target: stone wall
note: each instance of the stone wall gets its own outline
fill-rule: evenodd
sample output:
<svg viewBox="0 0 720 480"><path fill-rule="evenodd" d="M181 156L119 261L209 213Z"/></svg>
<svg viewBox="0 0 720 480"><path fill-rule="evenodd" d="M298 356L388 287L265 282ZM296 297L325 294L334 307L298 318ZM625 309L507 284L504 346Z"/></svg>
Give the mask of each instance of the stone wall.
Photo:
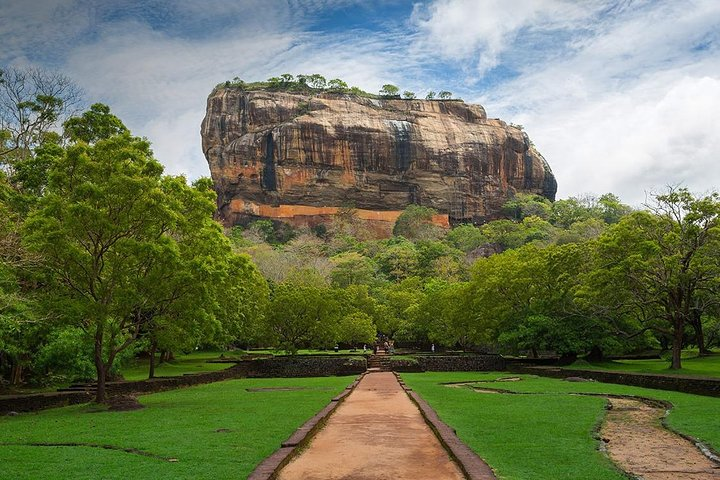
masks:
<svg viewBox="0 0 720 480"><path fill-rule="evenodd" d="M499 355L459 355L455 356L425 355L417 356L418 365L425 371L496 371L505 369L504 359Z"/></svg>
<svg viewBox="0 0 720 480"><path fill-rule="evenodd" d="M366 358L334 356L282 356L244 361L238 365L247 371L247 377L256 378L289 377L341 376L348 375L355 375L365 372L367 368Z"/></svg>
<svg viewBox="0 0 720 480"><path fill-rule="evenodd" d="M246 368L240 364L224 370L170 377L159 377L152 379L137 381L109 382L105 385L108 396L123 394L138 393L151 393L236 378L246 377ZM35 394L6 396L0 397L0 414L11 412L27 412L88 402L94 400L94 393L88 392L49 392Z"/></svg>
<svg viewBox="0 0 720 480"><path fill-rule="evenodd" d="M497 371L505 369L504 359L499 355L417 355L414 360L406 359L391 359L391 365L393 370L399 372L449 371Z"/></svg>
<svg viewBox="0 0 720 480"><path fill-rule="evenodd" d="M47 393L43 393L24 395L12 395L0 397L0 416L12 412L28 412L51 408L61 407L75 404L86 403L92 400L94 397L91 393L83 392L51 392Z"/></svg>
<svg viewBox="0 0 720 480"><path fill-rule="evenodd" d="M679 375L657 374L646 374L595 370L565 369L546 367L536 367L517 365L509 365L509 370L515 373L532 374L555 378L580 377L591 379L601 382L664 390L668 390L709 396L720 397L720 379L705 377L696 377Z"/></svg>

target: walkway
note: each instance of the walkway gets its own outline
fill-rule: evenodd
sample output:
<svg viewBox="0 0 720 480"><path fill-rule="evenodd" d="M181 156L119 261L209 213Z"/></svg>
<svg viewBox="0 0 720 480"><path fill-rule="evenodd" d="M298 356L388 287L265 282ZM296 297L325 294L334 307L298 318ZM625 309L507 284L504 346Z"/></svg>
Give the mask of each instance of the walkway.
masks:
<svg viewBox="0 0 720 480"><path fill-rule="evenodd" d="M418 409L402 389L392 372L375 372L365 375L359 384L331 416L327 424L312 440L308 448L280 471L279 480L342 479L346 480L373 479L416 480L459 479L465 478L458 467L450 458L432 431L425 422Z"/></svg>

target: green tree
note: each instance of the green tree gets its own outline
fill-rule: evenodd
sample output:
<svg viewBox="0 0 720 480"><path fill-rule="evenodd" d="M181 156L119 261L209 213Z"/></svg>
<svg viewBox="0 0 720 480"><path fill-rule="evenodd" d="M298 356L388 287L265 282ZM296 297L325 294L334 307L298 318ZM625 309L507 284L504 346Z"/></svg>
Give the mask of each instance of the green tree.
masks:
<svg viewBox="0 0 720 480"><path fill-rule="evenodd" d="M391 98L400 96L399 95L399 89L397 86L390 84L384 84L379 92L380 96Z"/></svg>
<svg viewBox="0 0 720 480"><path fill-rule="evenodd" d="M68 147L61 158L50 167L48 189L23 227L27 247L39 255L46 284L60 301L58 305L73 311L74 323L93 337L95 366L98 382L97 401L105 400L105 382L117 356L133 345L152 325L153 320L165 314L163 307L178 304L177 295L186 300L184 309L194 304L187 300L218 280L215 262L198 256L192 240L200 236L205 243L215 235L223 250L229 252L229 244L211 218L214 207L214 196L207 186L189 188L182 178L162 177L162 167L152 156L148 142L124 132L96 141L93 145L80 141ZM187 291L181 280L192 282L191 288ZM196 314L203 313L200 308L191 310Z"/></svg>
<svg viewBox="0 0 720 480"><path fill-rule="evenodd" d="M438 93L438 97L441 99L451 99L452 97L452 93L448 91L444 90Z"/></svg>
<svg viewBox="0 0 720 480"><path fill-rule="evenodd" d="M443 229L433 223L433 217L438 213L434 209L418 205L410 204L397 219L393 228L393 235L400 236L413 240L430 240L439 238L444 234Z"/></svg>
<svg viewBox="0 0 720 480"><path fill-rule="evenodd" d="M464 350L474 344L487 343L481 326L466 309L466 292L469 284L461 282L450 282L434 280L429 282L425 289L425 295L418 309L421 323L427 325L428 333L428 338L431 342L450 347L458 345Z"/></svg>
<svg viewBox="0 0 720 480"><path fill-rule="evenodd" d="M603 221L608 224L613 224L619 222L621 218L631 213L632 209L630 206L623 204L617 196L611 193L608 193L601 196L598 200L598 205Z"/></svg>
<svg viewBox="0 0 720 480"><path fill-rule="evenodd" d="M670 188L667 193L655 196L647 212L636 212L625 216L599 239L599 267L593 277L594 292L599 292L606 310L612 312L633 312L644 326L672 339L672 369L681 369L681 354L685 329L701 304L699 300L702 295L716 298L720 291L717 279L720 275L720 196L715 193L700 197L693 196L686 188Z"/></svg>
<svg viewBox="0 0 720 480"><path fill-rule="evenodd" d="M488 243L488 239L485 237L480 229L471 224L463 224L452 229L446 236L445 241L455 248L466 253L470 252L487 243Z"/></svg>
<svg viewBox="0 0 720 480"><path fill-rule="evenodd" d="M328 82L327 86L329 90L341 93L346 92L349 88L347 83L340 79L332 79Z"/></svg>
<svg viewBox="0 0 720 480"><path fill-rule="evenodd" d="M416 98L416 94L414 92L405 90L402 95L404 99L411 100L409 99L414 99Z"/></svg>
<svg viewBox="0 0 720 480"><path fill-rule="evenodd" d="M113 136L129 132L127 128L118 117L110 113L110 108L106 105L99 103L94 103L87 112L84 112L81 116L68 119L64 124L65 136L74 142L83 141L89 144L93 144L100 140L109 138Z"/></svg>
<svg viewBox="0 0 720 480"><path fill-rule="evenodd" d="M222 334L220 338L224 343L239 342L243 344L258 343L262 336L262 327L269 305L269 289L267 283L251 260L249 256L244 255L232 255L229 260L227 275L223 275L223 280L214 290L217 306L216 315L222 327Z"/></svg>
<svg viewBox="0 0 720 480"><path fill-rule="evenodd" d="M155 352L195 348L201 343L227 343L241 336L255 335L267 301L267 286L247 256L232 254L230 246L219 225L212 218L215 208L215 194L209 179L200 179L189 187L183 177L163 177L162 186L168 206L179 216L167 233L175 242L173 253L157 260L151 271L139 278L135 309L142 318L142 328L150 342L150 378L154 375Z"/></svg>
<svg viewBox="0 0 720 480"><path fill-rule="evenodd" d="M356 252L345 252L334 256L330 260L333 266L331 274L332 286L345 288L350 285L361 284L369 285L376 281L377 267L373 260Z"/></svg>
<svg viewBox="0 0 720 480"><path fill-rule="evenodd" d="M415 245L402 237L400 237L385 243L385 248L381 249L374 258L379 268L379 271L392 281L398 281L419 275L419 268L417 252Z"/></svg>
<svg viewBox="0 0 720 480"><path fill-rule="evenodd" d="M417 277L412 277L387 285L378 292L378 298L379 304L377 309L376 324L379 331L391 338L413 342L424 342L427 338L427 325L421 324L417 322L418 307L424 297L423 282Z"/></svg>
<svg viewBox="0 0 720 480"><path fill-rule="evenodd" d="M327 81L324 76L316 73L309 76L308 79L308 83L312 88L319 89L323 89L326 87Z"/></svg>
<svg viewBox="0 0 720 480"><path fill-rule="evenodd" d="M6 168L11 167L15 161L30 156L34 148L43 143L47 134L75 110L81 102L82 94L80 89L67 77L59 73L33 68L7 68L0 70L0 164L4 164Z"/></svg>
<svg viewBox="0 0 720 480"><path fill-rule="evenodd" d="M340 321L338 327L338 334L337 338L339 342L346 343L355 348L361 343L366 344L372 343L375 339L377 335L377 331L372 319L368 314L361 312L353 312L343 317Z"/></svg>
<svg viewBox="0 0 720 480"><path fill-rule="evenodd" d="M586 206L577 198L571 197L571 198L555 201L552 206L551 224L567 229L574 223L587 220L596 216L596 212Z"/></svg>
<svg viewBox="0 0 720 480"><path fill-rule="evenodd" d="M514 197L509 200L503 205L502 210L503 214L518 221L530 216L535 216L547 220L551 217L552 203L547 199L539 195L522 193L517 193Z"/></svg>
<svg viewBox="0 0 720 480"><path fill-rule="evenodd" d="M337 335L337 306L327 288L320 288L314 285L299 284L290 281L277 284L273 292L265 325L267 334L266 338L273 345L291 354L295 354L299 348L305 346L326 344L335 339Z"/></svg>
<svg viewBox="0 0 720 480"><path fill-rule="evenodd" d="M435 97L436 96L436 92L432 90L428 91L425 98L427 99L425 100L433 100Z"/></svg>

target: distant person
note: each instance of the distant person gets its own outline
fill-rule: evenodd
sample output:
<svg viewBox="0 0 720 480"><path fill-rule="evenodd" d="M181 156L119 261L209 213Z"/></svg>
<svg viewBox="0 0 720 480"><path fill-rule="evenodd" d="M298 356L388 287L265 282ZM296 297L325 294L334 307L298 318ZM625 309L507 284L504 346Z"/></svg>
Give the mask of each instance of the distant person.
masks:
<svg viewBox="0 0 720 480"><path fill-rule="evenodd" d="M431 345L431 352L434 353L435 353L435 346L433 342Z"/></svg>
<svg viewBox="0 0 720 480"><path fill-rule="evenodd" d="M364 344L363 347L363 353L367 352L366 351L366 344Z"/></svg>
<svg viewBox="0 0 720 480"><path fill-rule="evenodd" d="M334 350L336 353L339 352L339 346L336 344L334 348Z"/></svg>

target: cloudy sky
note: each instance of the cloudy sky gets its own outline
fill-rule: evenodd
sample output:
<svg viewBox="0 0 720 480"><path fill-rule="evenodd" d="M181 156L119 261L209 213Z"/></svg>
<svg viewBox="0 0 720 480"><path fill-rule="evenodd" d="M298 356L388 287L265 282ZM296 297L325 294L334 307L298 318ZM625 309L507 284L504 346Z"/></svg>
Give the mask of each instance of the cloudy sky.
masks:
<svg viewBox="0 0 720 480"><path fill-rule="evenodd" d="M467 101L484 104L490 116L523 125L558 177L560 198L588 193L617 192L625 202L640 204L647 192L682 183L698 193L720 188L720 2L716 0L384 0L0 0L0 66L38 66L59 70L74 79L85 90L87 102L107 102L135 134L148 137L169 173L183 173L192 178L209 174L201 149L199 130L207 97L214 85L237 76L249 82L284 73L320 73L329 78L339 77L370 92L388 82L423 95L428 90L446 89Z"/></svg>

